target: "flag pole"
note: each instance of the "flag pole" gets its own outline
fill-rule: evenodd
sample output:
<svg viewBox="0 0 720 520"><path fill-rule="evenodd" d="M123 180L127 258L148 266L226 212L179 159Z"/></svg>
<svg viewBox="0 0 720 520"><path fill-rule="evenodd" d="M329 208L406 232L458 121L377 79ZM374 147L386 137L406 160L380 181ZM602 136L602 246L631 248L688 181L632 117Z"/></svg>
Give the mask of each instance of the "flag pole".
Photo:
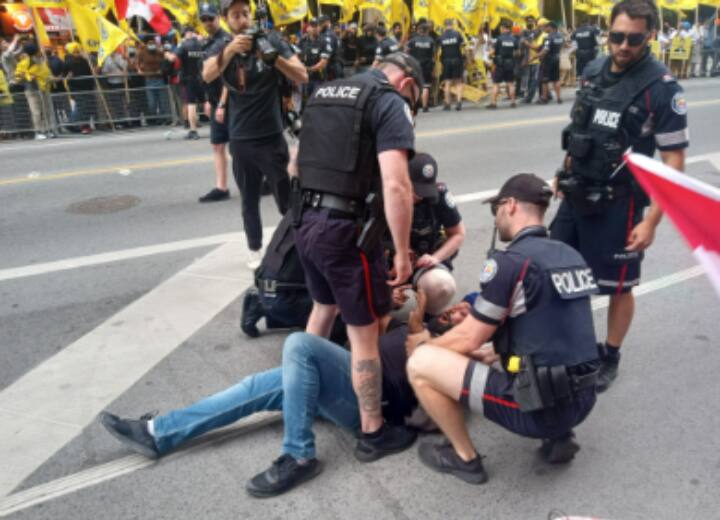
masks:
<svg viewBox="0 0 720 520"><path fill-rule="evenodd" d="M567 18L566 11L565 0L560 0L561 12L564 27L567 29Z"/></svg>
<svg viewBox="0 0 720 520"><path fill-rule="evenodd" d="M573 29L577 29L576 24L575 5L575 0L571 0L571 17Z"/></svg>

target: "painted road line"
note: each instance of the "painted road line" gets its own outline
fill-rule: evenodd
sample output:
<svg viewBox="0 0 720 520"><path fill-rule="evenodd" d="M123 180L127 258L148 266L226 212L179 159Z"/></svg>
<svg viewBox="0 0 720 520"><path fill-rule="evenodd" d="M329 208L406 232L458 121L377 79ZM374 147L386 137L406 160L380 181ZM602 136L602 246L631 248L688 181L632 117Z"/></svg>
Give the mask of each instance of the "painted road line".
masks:
<svg viewBox="0 0 720 520"><path fill-rule="evenodd" d="M157 462L138 455L131 455L31 488L0 499L0 517L64 496L150 466ZM192 441L189 448L184 448L162 459L164 460L177 456L182 456L189 451L203 445L214 442L220 438L233 437L262 425L278 420L281 416L277 413L262 412L243 419L228 427L212 432ZM699 265L644 283L634 290L634 295L640 296L661 290L703 275L703 270ZM594 300L592 306L594 311L605 309L608 305L608 297L601 297Z"/></svg>
<svg viewBox="0 0 720 520"><path fill-rule="evenodd" d="M253 273L244 266L249 256L245 242L230 242L219 247L160 285L54 356L35 367L0 393L0 459L3 469L0 473L0 496L5 496L55 453L79 434L108 404L121 395L154 366L211 320L253 283Z"/></svg>

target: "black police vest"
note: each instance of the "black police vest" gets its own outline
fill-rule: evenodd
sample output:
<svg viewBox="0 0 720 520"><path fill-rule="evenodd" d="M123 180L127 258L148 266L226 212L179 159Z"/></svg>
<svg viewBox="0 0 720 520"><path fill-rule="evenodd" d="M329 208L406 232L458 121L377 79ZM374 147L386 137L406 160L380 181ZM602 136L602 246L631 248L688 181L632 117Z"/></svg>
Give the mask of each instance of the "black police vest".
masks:
<svg viewBox="0 0 720 520"><path fill-rule="evenodd" d="M555 33L548 36L549 40L549 56L559 58L562 48L564 44L564 38L560 33Z"/></svg>
<svg viewBox="0 0 720 520"><path fill-rule="evenodd" d="M432 63L434 59L434 41L428 36L417 36L410 41L408 45L410 55L417 59L422 64Z"/></svg>
<svg viewBox="0 0 720 520"><path fill-rule="evenodd" d="M629 137L623 125L626 112L637 96L669 72L666 67L649 54L624 74L618 82L607 88L602 88L602 77L605 60L611 58L603 56L589 63L584 72L586 80L577 94L571 113L571 123L563 133L563 149L567 150L572 159L572 172L595 184L608 184L622 163L622 156L629 145ZM617 176L618 181L628 182L629 176Z"/></svg>
<svg viewBox="0 0 720 520"><path fill-rule="evenodd" d="M184 58L181 64L181 73L183 80L194 79L201 80L202 66L204 56L204 52L201 44L196 38L192 38L185 41L182 44L184 51Z"/></svg>
<svg viewBox="0 0 720 520"><path fill-rule="evenodd" d="M592 316L590 296L598 290L591 270L578 252L563 243L547 238L543 229L536 231L529 230L521 233L528 233L511 244L508 249L522 254L540 270L538 274L542 284L537 305L527 312L507 319L496 332L495 343L498 353L504 355L531 356L536 366L573 366L597 359L598 354Z"/></svg>
<svg viewBox="0 0 720 520"><path fill-rule="evenodd" d="M326 83L314 91L303 113L303 129L301 133L298 156L299 177L303 189L331 193L345 197L363 200L368 194L379 190L379 167L374 140L369 124L369 115L378 97L385 92L396 93L395 89L386 81L368 72L348 78Z"/></svg>
<svg viewBox="0 0 720 520"><path fill-rule="evenodd" d="M439 43L442 49L442 53L441 56L442 60L453 60L462 59L462 54L461 50L462 44L462 38L460 34L455 31L447 31L441 35L439 39Z"/></svg>
<svg viewBox="0 0 720 520"><path fill-rule="evenodd" d="M496 51L500 60L504 62L511 61L513 60L516 46L516 42L514 37L510 35L503 35L498 36L497 45L498 49Z"/></svg>
<svg viewBox="0 0 720 520"><path fill-rule="evenodd" d="M415 205L411 229L410 241L410 245L413 251L419 256L426 254L431 254L441 246L444 241L441 236L440 229L434 210L434 204L428 201L422 201Z"/></svg>
<svg viewBox="0 0 720 520"><path fill-rule="evenodd" d="M575 34L575 40L578 47L578 51L595 51L597 46L597 41L595 37L595 34L592 28L588 26L585 26L578 29Z"/></svg>
<svg viewBox="0 0 720 520"><path fill-rule="evenodd" d="M320 62L321 49L323 45L323 41L319 38L315 39L307 38L302 43L302 60L305 65L309 67L313 66Z"/></svg>

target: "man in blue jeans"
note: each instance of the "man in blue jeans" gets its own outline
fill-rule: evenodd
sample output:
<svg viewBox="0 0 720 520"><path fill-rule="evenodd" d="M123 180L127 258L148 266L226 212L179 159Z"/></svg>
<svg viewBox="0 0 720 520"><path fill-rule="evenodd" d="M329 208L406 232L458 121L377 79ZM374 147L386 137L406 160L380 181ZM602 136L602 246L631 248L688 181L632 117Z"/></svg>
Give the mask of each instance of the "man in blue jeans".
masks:
<svg viewBox="0 0 720 520"><path fill-rule="evenodd" d="M285 426L282 454L268 469L252 478L246 485L247 492L256 497L276 496L318 475L322 469L315 452L315 439L312 427L315 417L320 416L343 428L359 432L360 424L357 400L352 386L350 356L348 351L323 338L305 333L294 333L287 338L284 345L282 366L247 376L237 384L191 405L154 418L143 416L140 420L122 419L105 411L100 415L101 422L110 433L136 452L153 459L163 456L189 440L211 430L225 426L259 411L282 411ZM380 339L383 388L383 414L388 423L402 424L418 405L408 381L405 369L406 359L405 342L408 332L408 326L399 326L382 335ZM446 311L430 328L438 332L462 321L469 312L469 305L459 304ZM419 305L414 320L423 315L425 305Z"/></svg>

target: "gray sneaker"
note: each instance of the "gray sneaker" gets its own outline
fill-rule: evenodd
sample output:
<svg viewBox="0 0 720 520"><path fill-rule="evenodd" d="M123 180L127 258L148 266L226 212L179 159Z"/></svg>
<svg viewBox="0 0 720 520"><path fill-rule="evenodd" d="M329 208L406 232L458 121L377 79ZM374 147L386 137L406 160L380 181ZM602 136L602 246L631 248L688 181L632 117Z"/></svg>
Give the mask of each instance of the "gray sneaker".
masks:
<svg viewBox="0 0 720 520"><path fill-rule="evenodd" d="M479 485L487 482L488 476L484 469L482 462L482 457L478 454L473 460L466 462L459 457L450 443L446 441L440 444L425 443L421 444L418 451L420 459L425 465L434 470L441 473L448 473L470 484Z"/></svg>
<svg viewBox="0 0 720 520"><path fill-rule="evenodd" d="M108 432L124 444L134 451L142 455L151 459L158 459L160 455L154 437L149 433L147 425L151 416L143 416L140 420L122 419L117 416L107 412L101 412L100 417L101 422Z"/></svg>

